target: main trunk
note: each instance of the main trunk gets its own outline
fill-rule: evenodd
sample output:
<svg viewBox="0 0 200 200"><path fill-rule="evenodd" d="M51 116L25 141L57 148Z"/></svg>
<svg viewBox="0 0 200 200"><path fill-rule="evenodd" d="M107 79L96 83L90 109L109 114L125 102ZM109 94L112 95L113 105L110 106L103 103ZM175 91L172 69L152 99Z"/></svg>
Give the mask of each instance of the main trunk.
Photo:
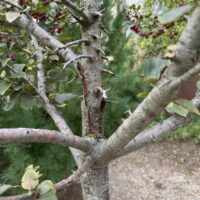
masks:
<svg viewBox="0 0 200 200"><path fill-rule="evenodd" d="M82 65L78 66L78 69L82 78L83 91L82 114L82 126L83 136L88 137L92 137L98 142L102 142L103 138L103 133L102 116L105 103L105 100L102 92L103 88L101 76L102 72L102 62L101 39L101 16L99 12L101 7L101 0L83 0L81 5L93 23L86 27L82 26L82 38L89 40L87 43L83 45L83 54L90 57L90 58L86 60ZM97 169L92 169L83 175L81 179L81 183L83 194L84 200L109 200L108 183L108 169L106 165L105 167ZM81 160L84 160L85 155L83 155Z"/></svg>

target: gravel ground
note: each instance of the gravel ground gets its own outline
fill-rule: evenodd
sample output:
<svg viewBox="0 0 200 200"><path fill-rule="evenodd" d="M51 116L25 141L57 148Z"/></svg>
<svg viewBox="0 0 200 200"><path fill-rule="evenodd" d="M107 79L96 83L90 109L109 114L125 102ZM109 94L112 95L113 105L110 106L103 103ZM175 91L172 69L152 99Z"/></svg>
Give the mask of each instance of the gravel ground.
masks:
<svg viewBox="0 0 200 200"><path fill-rule="evenodd" d="M191 141L189 142L166 142L150 145L139 150L133 153L113 161L109 166L110 190L111 200L200 200L200 146Z"/></svg>

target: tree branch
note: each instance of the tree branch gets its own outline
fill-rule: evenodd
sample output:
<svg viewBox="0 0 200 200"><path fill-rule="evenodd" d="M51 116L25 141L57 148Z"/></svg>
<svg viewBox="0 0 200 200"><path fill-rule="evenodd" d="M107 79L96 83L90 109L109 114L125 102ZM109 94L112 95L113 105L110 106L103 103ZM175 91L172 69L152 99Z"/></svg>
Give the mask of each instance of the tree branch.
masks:
<svg viewBox="0 0 200 200"><path fill-rule="evenodd" d="M91 21L86 14L87 13L84 13L83 9L79 8L77 5L72 2L68 0L62 0L62 1L68 8L74 12L74 14L75 14L81 17L83 19L79 19L77 20L81 22L80 23L87 26L87 25L91 24Z"/></svg>
<svg viewBox="0 0 200 200"><path fill-rule="evenodd" d="M43 59L43 56L42 51L39 46L36 38L34 37L36 36L31 35L32 40L35 47L37 51L36 55L37 63L38 61L37 68L38 68L37 75L38 87L37 91L39 95L43 102L43 105L48 114L49 114L60 131L68 136L68 137L76 139L79 144L82 145L82 138L77 136L74 136L71 130L65 120L59 113L55 107L55 106L51 104L46 94L45 76L44 67L42 63ZM70 149L78 165L80 161L79 156L80 152L74 149ZM91 145L87 148L89 149L91 146Z"/></svg>
<svg viewBox="0 0 200 200"><path fill-rule="evenodd" d="M79 40L78 40L70 42L67 44L63 46L58 48L55 50L54 51L56 52L62 49L64 49L68 48L72 46L76 46L82 44L82 43L86 43L90 42L86 39L81 39Z"/></svg>
<svg viewBox="0 0 200 200"><path fill-rule="evenodd" d="M197 7L194 11L186 27L181 36L177 46L178 46L176 53L175 51L176 58L176 62L169 63L169 69L166 75L153 89L147 97L136 109L123 123L108 140L101 144L97 146L93 153L93 157L96 158L97 162L100 165L104 164L110 160L118 152L126 145L142 130L167 106L167 104L175 98L183 82L189 79L193 76L200 72L200 64L191 69L198 61L198 59L194 59L198 54L200 43L200 28L199 24L200 16L200 7Z"/></svg>
<svg viewBox="0 0 200 200"><path fill-rule="evenodd" d="M15 22L18 26L19 27L27 31L27 33L28 33L35 36L38 39L46 46L54 50L55 50L65 45L59 41L54 37L52 36L42 28L35 22L27 17L26 15L22 14L21 13L20 17L15 20ZM73 59L77 57L77 56L71 49L67 48L65 50L63 49L59 50L58 53L61 56L67 61Z"/></svg>
<svg viewBox="0 0 200 200"><path fill-rule="evenodd" d="M77 61L81 59L91 59L91 57L89 56L84 55L80 55L75 58L70 60L64 64L63 69L64 69L69 65L75 62L76 61Z"/></svg>
<svg viewBox="0 0 200 200"><path fill-rule="evenodd" d="M188 114L186 118L176 115L172 116L160 123L149 129L145 130L139 134L131 141L119 152L115 158L117 158L127 154L135 151L138 149L139 149L147 144L153 143L159 141L160 141L168 136L178 129L187 125L192 119L192 113ZM195 97L192 101L193 103L196 107L200 108L200 99L199 97Z"/></svg>
<svg viewBox="0 0 200 200"><path fill-rule="evenodd" d="M81 138L81 139L77 136L70 137L60 132L52 130L40 129L20 128L4 128L0 129L0 145L11 144L32 143L50 143L57 144L64 147L71 147L79 149L87 153L90 149L90 145L89 141L83 138Z"/></svg>
<svg viewBox="0 0 200 200"><path fill-rule="evenodd" d="M61 181L62 182L57 183L54 185L57 192L61 191L65 189L71 185L73 183L77 181L78 181L82 174L86 172L94 163L94 162L91 158L87 158L84 163L83 163L81 167L66 179ZM30 192L25 194L15 196L5 197L0 197L0 200L34 200L39 197L39 195L35 190L34 192Z"/></svg>

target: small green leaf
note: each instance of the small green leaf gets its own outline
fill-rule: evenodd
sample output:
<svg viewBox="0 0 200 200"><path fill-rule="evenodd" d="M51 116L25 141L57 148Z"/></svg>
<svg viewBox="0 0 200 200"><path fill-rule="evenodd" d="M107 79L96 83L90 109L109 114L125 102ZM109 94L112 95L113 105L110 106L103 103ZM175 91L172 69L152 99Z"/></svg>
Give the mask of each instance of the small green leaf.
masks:
<svg viewBox="0 0 200 200"><path fill-rule="evenodd" d="M181 106L174 103L170 103L166 108L167 112L174 114L176 113L177 114L183 117L186 117L189 112L188 110Z"/></svg>
<svg viewBox="0 0 200 200"><path fill-rule="evenodd" d="M57 196L56 195L53 191L50 191L46 193L41 195L39 198L39 200L57 200Z"/></svg>
<svg viewBox="0 0 200 200"><path fill-rule="evenodd" d="M198 90L200 90L200 81L197 81L196 85Z"/></svg>
<svg viewBox="0 0 200 200"><path fill-rule="evenodd" d="M160 78L160 74L163 69L167 66L168 61L166 60L154 57L154 58L147 59L142 65L142 66L144 70L144 75L146 78L147 76L149 80L151 78L154 79L158 79Z"/></svg>
<svg viewBox="0 0 200 200"><path fill-rule="evenodd" d="M147 96L148 96L149 92L150 91L145 91L137 94L137 97L144 98Z"/></svg>
<svg viewBox="0 0 200 200"><path fill-rule="evenodd" d="M143 81L150 85L154 85L153 86L157 83L159 79L146 77L147 78L142 79L145 80Z"/></svg>
<svg viewBox="0 0 200 200"><path fill-rule="evenodd" d="M68 101L78 96L72 93L62 93L60 94L56 94L54 97L54 99L57 103L62 104L66 101Z"/></svg>
<svg viewBox="0 0 200 200"><path fill-rule="evenodd" d="M33 165L28 166L25 170L25 172L23 176L21 181L21 185L23 189L31 191L32 190L36 188L39 182L39 178L43 175L41 174L36 170L38 170L37 166L36 168L33 168Z"/></svg>
<svg viewBox="0 0 200 200"><path fill-rule="evenodd" d="M44 180L46 181L43 181L38 185L37 189L40 194L43 194L49 192L50 190L54 192L55 194L56 192L53 182L50 180Z"/></svg>
<svg viewBox="0 0 200 200"><path fill-rule="evenodd" d="M20 15L20 12L14 11L10 11L5 14L6 20L10 23L17 19Z"/></svg>
<svg viewBox="0 0 200 200"><path fill-rule="evenodd" d="M22 72L25 66L25 64L14 64L13 66L13 70L17 73L18 73Z"/></svg>
<svg viewBox="0 0 200 200"><path fill-rule="evenodd" d="M8 190L12 188L15 188L19 186L15 186L2 184L1 186L0 184L0 195L1 195L7 191Z"/></svg>
<svg viewBox="0 0 200 200"><path fill-rule="evenodd" d="M59 59L60 58L56 55L52 55L48 58L51 60L55 60L58 61Z"/></svg>
<svg viewBox="0 0 200 200"><path fill-rule="evenodd" d="M24 73L23 70L25 66L25 64L15 64L12 66L13 70L14 71L10 71L12 76L12 78L24 78L26 75L25 71Z"/></svg>
<svg viewBox="0 0 200 200"><path fill-rule="evenodd" d="M176 104L180 105L189 111L198 115L200 115L200 113L198 109L197 110L197 106L196 108L193 103L190 101L186 99L178 99L174 101Z"/></svg>
<svg viewBox="0 0 200 200"><path fill-rule="evenodd" d="M56 191L56 190L52 181L50 180L46 180L44 181L38 185L37 190L40 194L40 198L38 199L43 200L57 200Z"/></svg>
<svg viewBox="0 0 200 200"><path fill-rule="evenodd" d="M56 106L60 108L62 108L66 107L66 104L62 103L64 104L57 104Z"/></svg>
<svg viewBox="0 0 200 200"><path fill-rule="evenodd" d="M12 97L7 98L7 100L2 108L4 111L8 111L12 109L13 108L15 104L17 99L16 100L16 96Z"/></svg>
<svg viewBox="0 0 200 200"><path fill-rule="evenodd" d="M1 79L5 78L6 74L6 72L7 71L3 70L0 75L0 78L3 78Z"/></svg>
<svg viewBox="0 0 200 200"><path fill-rule="evenodd" d="M183 5L185 6L178 7L171 10L159 16L158 17L158 21L162 24L166 24L170 23L174 21L185 14L190 11L193 7L189 5Z"/></svg>
<svg viewBox="0 0 200 200"><path fill-rule="evenodd" d="M10 60L10 58L6 58L8 59L2 60L2 67L5 67L8 63Z"/></svg>
<svg viewBox="0 0 200 200"><path fill-rule="evenodd" d="M5 43L1 43L0 46L0 48L5 48L7 45Z"/></svg>
<svg viewBox="0 0 200 200"><path fill-rule="evenodd" d="M30 95L28 96L21 96L20 99L20 104L21 108L25 109L23 110L28 110L33 108L35 102L34 101L34 97Z"/></svg>
<svg viewBox="0 0 200 200"><path fill-rule="evenodd" d="M12 84L8 82L4 81L0 81L0 95L4 95L6 91L10 88Z"/></svg>

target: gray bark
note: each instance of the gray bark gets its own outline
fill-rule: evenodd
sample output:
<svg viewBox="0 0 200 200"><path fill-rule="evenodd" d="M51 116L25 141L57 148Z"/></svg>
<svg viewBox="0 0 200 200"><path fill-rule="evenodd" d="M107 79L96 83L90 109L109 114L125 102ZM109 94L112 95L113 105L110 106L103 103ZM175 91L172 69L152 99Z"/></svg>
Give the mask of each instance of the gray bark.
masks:
<svg viewBox="0 0 200 200"><path fill-rule="evenodd" d="M88 42L83 45L83 55L92 57L86 61L79 66L78 65L79 69L82 80L83 90L83 94L84 98L82 104L82 120L83 118L82 126L83 136L87 137L89 135L93 136L97 143L100 143L103 139L103 132L102 117L105 101L102 91L103 92L101 75L102 71L101 39L101 14L99 13L101 6L101 1L97 0L83 0L82 3L83 9L92 23L88 26L82 26L82 38L87 40ZM81 182L84 200L109 200L108 183L108 167L104 166L103 168L97 169L92 168L81 177ZM83 161L85 156L83 155Z"/></svg>

